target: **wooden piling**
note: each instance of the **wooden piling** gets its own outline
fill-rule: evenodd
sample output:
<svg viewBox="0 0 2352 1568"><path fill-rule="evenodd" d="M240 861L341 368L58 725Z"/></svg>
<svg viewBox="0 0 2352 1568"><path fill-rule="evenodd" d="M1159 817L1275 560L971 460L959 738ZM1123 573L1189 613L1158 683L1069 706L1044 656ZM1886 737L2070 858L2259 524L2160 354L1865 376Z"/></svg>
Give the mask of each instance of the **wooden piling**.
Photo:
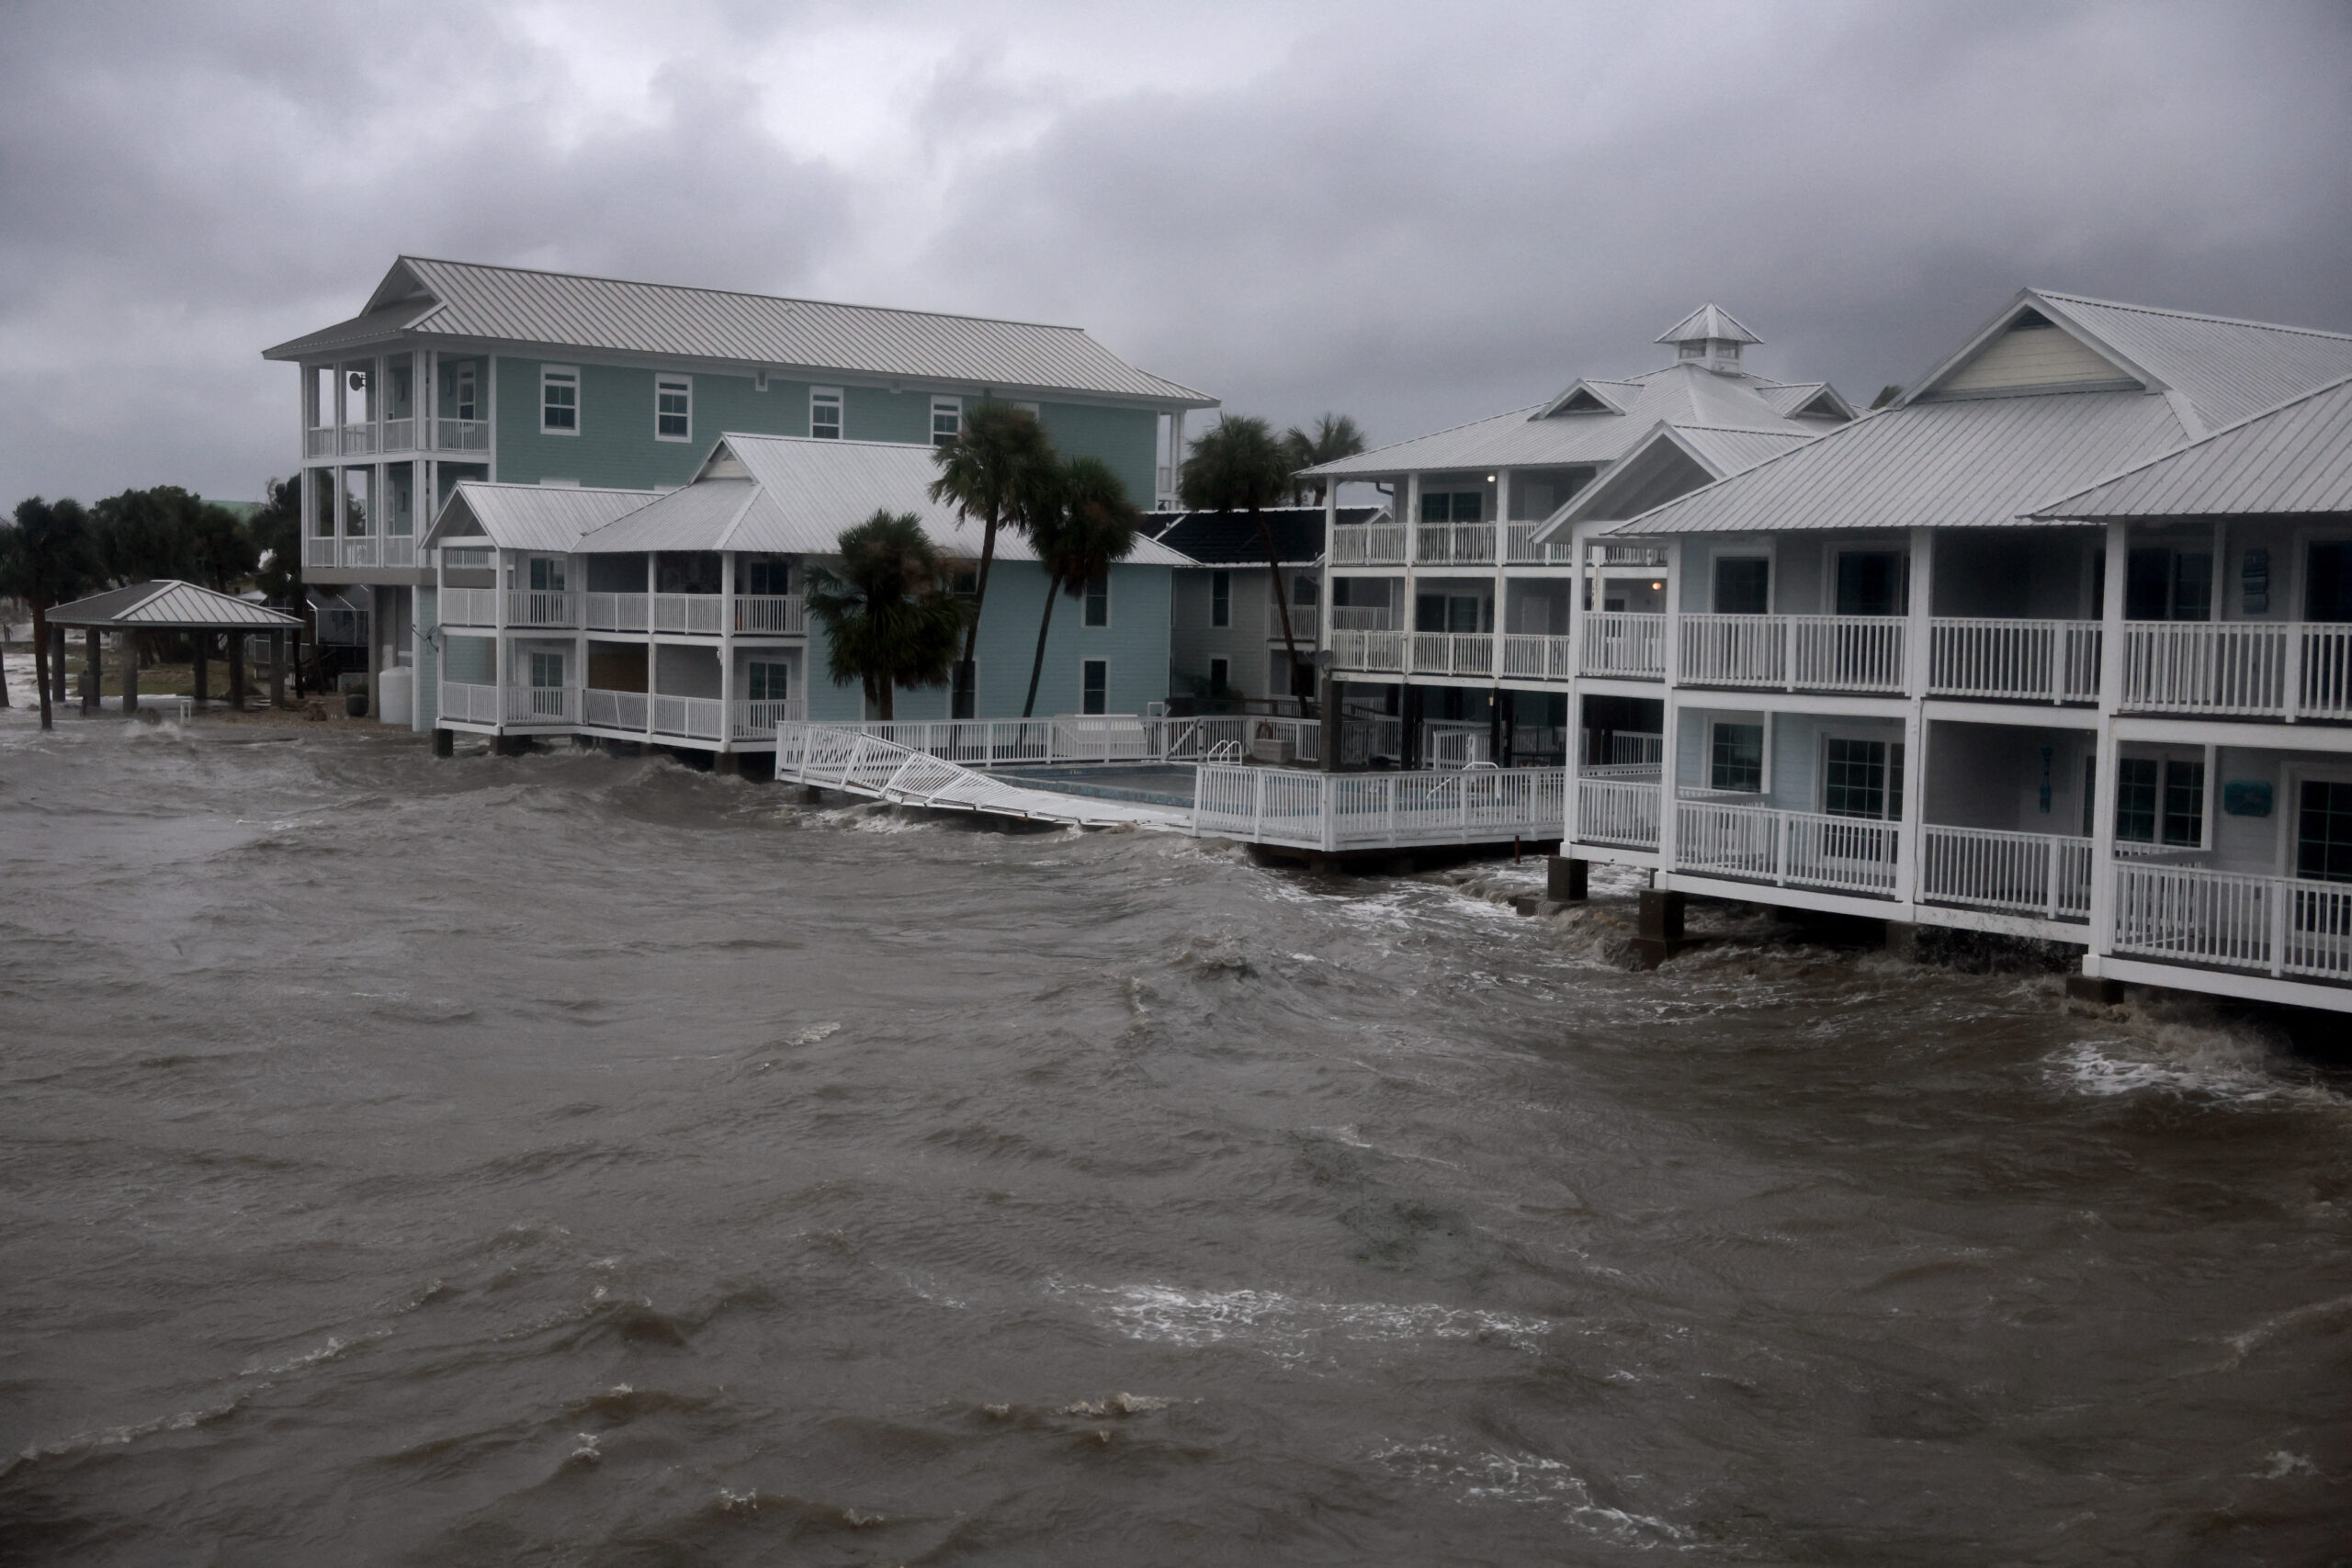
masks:
<svg viewBox="0 0 2352 1568"><path fill-rule="evenodd" d="M229 682L231 705L235 711L242 713L245 709L247 691L243 633L232 631L228 636Z"/></svg>
<svg viewBox="0 0 2352 1568"><path fill-rule="evenodd" d="M101 633L95 627L85 630L85 660L81 675L81 712L85 716L94 716L99 712L101 702L100 683L102 675Z"/></svg>

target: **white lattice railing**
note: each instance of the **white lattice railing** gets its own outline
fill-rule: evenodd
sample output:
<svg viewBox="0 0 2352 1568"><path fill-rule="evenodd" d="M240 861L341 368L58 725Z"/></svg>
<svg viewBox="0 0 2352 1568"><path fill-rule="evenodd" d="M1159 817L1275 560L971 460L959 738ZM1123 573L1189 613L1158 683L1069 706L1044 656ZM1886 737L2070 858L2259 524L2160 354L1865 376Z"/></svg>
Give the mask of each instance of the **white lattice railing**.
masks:
<svg viewBox="0 0 2352 1568"><path fill-rule="evenodd" d="M1402 672L1405 668L1408 633L1391 630L1334 630L1329 640L1337 667L1351 671Z"/></svg>
<svg viewBox="0 0 2352 1568"><path fill-rule="evenodd" d="M1919 869L1918 897L1923 901L2065 920L2085 920L2089 914L2094 855L2092 840L2086 838L1929 826L1922 829L1923 860Z"/></svg>
<svg viewBox="0 0 2352 1568"><path fill-rule="evenodd" d="M2118 954L2302 978L2352 983L2352 885L2224 873L2159 864L2120 863L2115 867L2116 910L2113 949Z"/></svg>
<svg viewBox="0 0 2352 1568"><path fill-rule="evenodd" d="M1658 679L1665 675L1667 615L1657 613L1597 612L1582 616L1583 673Z"/></svg>
<svg viewBox="0 0 2352 1568"><path fill-rule="evenodd" d="M1495 637L1489 633L1417 632L1412 634L1412 671L1417 674L1491 676L1494 672Z"/></svg>
<svg viewBox="0 0 2352 1568"><path fill-rule="evenodd" d="M1577 779L1575 837L1580 842L1653 851L1658 847L1660 787L1657 783L1584 776Z"/></svg>
<svg viewBox="0 0 2352 1568"><path fill-rule="evenodd" d="M1505 678L1547 680L1566 680L1573 671L1574 639L1565 636L1510 634L1502 638L1503 667L1501 672Z"/></svg>
<svg viewBox="0 0 2352 1568"><path fill-rule="evenodd" d="M1772 686L1798 690L1901 693L1905 679L1904 639L1906 620L1898 616L1708 615L1678 615L1680 639L1679 681L1696 685Z"/></svg>
<svg viewBox="0 0 2352 1568"><path fill-rule="evenodd" d="M1426 565L1494 565L1496 561L1496 526L1491 523L1476 524L1421 524L1415 528L1415 555L1417 562Z"/></svg>
<svg viewBox="0 0 2352 1568"><path fill-rule="evenodd" d="M1330 556L1332 565L1403 565L1406 560L1407 528L1399 524L1345 525L1331 529Z"/></svg>
<svg viewBox="0 0 2352 1568"><path fill-rule="evenodd" d="M1684 800L1677 803L1675 868L1713 875L1878 896L1890 896L1895 886L1899 825L1881 820Z"/></svg>
<svg viewBox="0 0 2352 1568"><path fill-rule="evenodd" d="M2092 702L2098 698L2101 632L2098 622L1939 617L1930 624L1929 692L1935 695L2068 703Z"/></svg>
<svg viewBox="0 0 2352 1568"><path fill-rule="evenodd" d="M2324 623L2135 622L2125 624L2121 707L2133 710L2240 716L2352 718L2352 625Z"/></svg>

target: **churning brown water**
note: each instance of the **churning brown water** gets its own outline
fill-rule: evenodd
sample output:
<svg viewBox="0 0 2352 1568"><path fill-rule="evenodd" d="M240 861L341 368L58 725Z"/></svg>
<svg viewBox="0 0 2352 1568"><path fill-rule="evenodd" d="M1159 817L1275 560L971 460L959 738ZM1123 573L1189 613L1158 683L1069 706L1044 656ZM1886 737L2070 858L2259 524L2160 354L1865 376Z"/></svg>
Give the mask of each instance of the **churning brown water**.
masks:
<svg viewBox="0 0 2352 1568"><path fill-rule="evenodd" d="M47 737L0 716L0 1561L80 1563L2323 1563L2352 1551L2352 1100L2248 1028L2199 1010L2070 1017L2051 983L1736 940L1645 976L1613 966L1609 907L1567 924L1514 919L1462 879L1315 880L1170 836L997 833L855 809L804 809L773 788L592 754L435 762L405 736L66 719Z"/></svg>

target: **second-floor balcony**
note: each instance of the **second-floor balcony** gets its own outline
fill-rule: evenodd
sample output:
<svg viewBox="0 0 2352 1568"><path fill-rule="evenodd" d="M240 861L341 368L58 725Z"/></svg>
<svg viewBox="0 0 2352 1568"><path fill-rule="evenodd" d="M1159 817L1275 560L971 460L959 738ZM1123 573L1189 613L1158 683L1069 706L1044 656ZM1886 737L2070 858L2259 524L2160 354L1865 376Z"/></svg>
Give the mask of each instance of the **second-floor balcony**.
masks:
<svg viewBox="0 0 2352 1568"><path fill-rule="evenodd" d="M2331 623L2150 621L2127 623L2123 628L2122 677L2118 706L2127 711L2289 720L2352 720L2352 624Z"/></svg>
<svg viewBox="0 0 2352 1568"><path fill-rule="evenodd" d="M1496 564L1497 527L1491 523L1467 524L1420 524L1414 528L1414 559L1421 565L1468 565L1489 566Z"/></svg>
<svg viewBox="0 0 2352 1568"><path fill-rule="evenodd" d="M583 596L587 630L695 636L718 636L727 631L753 636L805 636L807 626L805 602L800 595L734 595L625 592L589 592Z"/></svg>
<svg viewBox="0 0 2352 1568"><path fill-rule="evenodd" d="M505 590L501 604L502 591L490 588L443 587L438 593L438 618L443 625L471 627L494 627L502 624L512 628L573 628L579 625L580 593L551 590Z"/></svg>
<svg viewBox="0 0 2352 1568"><path fill-rule="evenodd" d="M1905 616L1707 615L1677 615L1680 683L1691 685L1880 694L1905 692Z"/></svg>
<svg viewBox="0 0 2352 1568"><path fill-rule="evenodd" d="M303 542L303 566L308 570L412 570L417 564L417 548L414 536L313 536Z"/></svg>
<svg viewBox="0 0 2352 1568"><path fill-rule="evenodd" d="M1293 639L1302 644L1313 643L1320 637L1320 605L1291 604L1289 608L1289 623ZM1278 642L1283 636L1281 609L1270 599L1266 607L1266 637Z"/></svg>
<svg viewBox="0 0 2352 1568"><path fill-rule="evenodd" d="M1397 523L1340 525L1330 532L1330 561L1333 566L1404 565L1406 560L1407 528Z"/></svg>

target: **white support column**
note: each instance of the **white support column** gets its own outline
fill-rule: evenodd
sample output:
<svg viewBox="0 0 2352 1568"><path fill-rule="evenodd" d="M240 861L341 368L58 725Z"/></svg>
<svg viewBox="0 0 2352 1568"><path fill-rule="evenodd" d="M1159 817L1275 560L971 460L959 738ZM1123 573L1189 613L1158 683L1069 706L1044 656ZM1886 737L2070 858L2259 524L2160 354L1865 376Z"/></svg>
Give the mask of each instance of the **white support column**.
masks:
<svg viewBox="0 0 2352 1568"><path fill-rule="evenodd" d="M1324 488L1324 517L1325 537L1320 581L1319 635L1317 643L1318 649L1332 649L1335 615L1332 560L1336 536L1339 480L1327 479Z"/></svg>
<svg viewBox="0 0 2352 1568"><path fill-rule="evenodd" d="M1921 856L1929 734L1921 702L1914 700L1905 716L1905 753L1904 787L1896 855L1894 896L1897 902L1908 908L1916 898Z"/></svg>
<svg viewBox="0 0 2352 1568"><path fill-rule="evenodd" d="M1678 800L1679 734L1679 675L1680 664L1679 626L1685 543L1678 535L1668 540L1665 614L1665 675L1662 688L1661 757L1660 761L1658 843L1661 872L1671 872L1675 864L1679 823Z"/></svg>
<svg viewBox="0 0 2352 1568"><path fill-rule="evenodd" d="M1496 556L1494 570L1494 630L1489 675L1498 682L1504 668L1502 651L1508 630L1508 570L1510 488L1512 476L1509 468L1499 468L1496 470L1497 494L1495 528Z"/></svg>
<svg viewBox="0 0 2352 1568"><path fill-rule="evenodd" d="M721 589L722 604L719 649L720 669L721 732L719 750L733 750L732 724L736 693L734 647L734 598L736 591L738 553L732 550L721 552Z"/></svg>
<svg viewBox="0 0 2352 1568"><path fill-rule="evenodd" d="M1935 556L1934 531L1922 527L1909 530L1905 659L1905 690L1909 700L1905 718L1905 789L1896 857L1895 897L1906 907L1915 900L1922 849L1928 731L1923 705L1930 685Z"/></svg>
<svg viewBox="0 0 2352 1568"><path fill-rule="evenodd" d="M2114 838L2119 750L2116 728L2124 660L2123 617L2128 555L2127 525L2120 522L2108 525L2101 615L2102 639L2092 828L2094 849L2090 919L2085 973L2096 975L2099 960L2112 952L2115 919Z"/></svg>
<svg viewBox="0 0 2352 1568"><path fill-rule="evenodd" d="M645 729L649 736L654 733L654 712L658 682L659 647L654 629L657 620L654 605L654 596L658 577L658 552L649 549L647 553L646 581L646 628L644 634L646 649L646 679Z"/></svg>

